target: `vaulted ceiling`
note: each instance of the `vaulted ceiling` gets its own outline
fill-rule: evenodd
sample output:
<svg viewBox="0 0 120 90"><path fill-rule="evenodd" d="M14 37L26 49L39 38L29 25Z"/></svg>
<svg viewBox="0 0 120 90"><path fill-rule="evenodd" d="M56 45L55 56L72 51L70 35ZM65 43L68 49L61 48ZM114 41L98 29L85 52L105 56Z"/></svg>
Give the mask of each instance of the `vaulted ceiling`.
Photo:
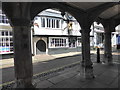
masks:
<svg viewBox="0 0 120 90"><path fill-rule="evenodd" d="M120 18L120 3L117 4L109 8L99 15L100 18L108 19L109 18L117 18L115 19ZM81 10L86 11L92 8L94 8L99 6L107 2L67 2L67 4L69 4L71 6L81 9Z"/></svg>
<svg viewBox="0 0 120 90"><path fill-rule="evenodd" d="M37 13L39 12L39 8L43 8L42 7L44 8L48 6L49 8L50 6L51 5L60 5L60 8L62 4L63 9L67 8L67 6L72 7L72 10L78 9L76 10L82 12L86 13L84 12L88 13L89 12L94 13L94 16L98 10L99 11L102 12L97 15L99 19L113 19L118 23L116 23L117 25L120 24L120 2L65 2L64 0L61 1L64 1L64 2L54 2L58 4L49 4L51 3L46 2L42 3L41 2L37 3L39 2L35 3L31 2L33 4L31 4L32 6L31 7L32 11L31 9L33 15L31 16L33 16ZM44 7L41 5L45 4L46 6ZM6 5L5 8L8 8ZM10 10L7 11L10 12ZM9 5L8 3L7 5Z"/></svg>

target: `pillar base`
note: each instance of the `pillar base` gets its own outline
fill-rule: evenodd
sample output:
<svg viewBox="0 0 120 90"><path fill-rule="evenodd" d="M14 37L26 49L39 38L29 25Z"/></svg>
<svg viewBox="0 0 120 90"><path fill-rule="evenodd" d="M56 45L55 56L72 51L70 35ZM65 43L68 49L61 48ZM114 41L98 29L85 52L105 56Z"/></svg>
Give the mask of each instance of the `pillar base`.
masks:
<svg viewBox="0 0 120 90"><path fill-rule="evenodd" d="M81 66L84 67L85 67L85 62L83 61L81 61Z"/></svg>
<svg viewBox="0 0 120 90"><path fill-rule="evenodd" d="M108 65L113 65L113 61L108 61Z"/></svg>
<svg viewBox="0 0 120 90"><path fill-rule="evenodd" d="M35 86L31 83L33 82L28 82L29 80L28 79L24 80L25 79L19 79L18 81L17 79L13 88L35 88Z"/></svg>
<svg viewBox="0 0 120 90"><path fill-rule="evenodd" d="M110 55L108 55L104 57L104 62L108 64L109 65L113 64L112 56Z"/></svg>
<svg viewBox="0 0 120 90"><path fill-rule="evenodd" d="M93 67L91 66L87 67L85 69L85 78L88 79L94 79L95 77L93 73Z"/></svg>
<svg viewBox="0 0 120 90"><path fill-rule="evenodd" d="M85 66L86 65L81 63L80 72L80 77L83 79L94 79L95 77L93 73L93 67L92 66L88 67L85 67ZM83 64L84 66L82 66Z"/></svg>

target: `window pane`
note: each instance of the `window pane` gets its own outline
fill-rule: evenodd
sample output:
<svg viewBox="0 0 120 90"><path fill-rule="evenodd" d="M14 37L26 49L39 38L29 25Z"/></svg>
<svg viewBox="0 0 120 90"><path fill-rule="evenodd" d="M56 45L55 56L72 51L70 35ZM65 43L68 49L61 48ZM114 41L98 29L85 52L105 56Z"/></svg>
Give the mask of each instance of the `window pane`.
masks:
<svg viewBox="0 0 120 90"><path fill-rule="evenodd" d="M4 36L4 31L2 31L2 36Z"/></svg>
<svg viewBox="0 0 120 90"><path fill-rule="evenodd" d="M48 23L49 25L48 17L47 19L47 27L49 26Z"/></svg>
<svg viewBox="0 0 120 90"><path fill-rule="evenodd" d="M12 31L10 31L10 36L12 36Z"/></svg>
<svg viewBox="0 0 120 90"><path fill-rule="evenodd" d="M53 47L59 47L57 48L62 47L66 47L66 39L62 38L52 38L51 41L50 45L51 44L50 46ZM53 45L53 43L54 43L54 44Z"/></svg>
<svg viewBox="0 0 120 90"><path fill-rule="evenodd" d="M0 23L2 23L2 15L0 15Z"/></svg>
<svg viewBox="0 0 120 90"><path fill-rule="evenodd" d="M48 25L49 23L48 27L50 27L50 20L49 18L49 22Z"/></svg>
<svg viewBox="0 0 120 90"><path fill-rule="evenodd" d="M56 28L59 28L59 20L57 20L56 23Z"/></svg>
<svg viewBox="0 0 120 90"><path fill-rule="evenodd" d="M41 26L44 27L45 27L45 18L41 18Z"/></svg>
<svg viewBox="0 0 120 90"><path fill-rule="evenodd" d="M8 36L8 31L5 31L5 35Z"/></svg>
<svg viewBox="0 0 120 90"><path fill-rule="evenodd" d="M5 23L5 18L4 20L5 16L2 16L2 23Z"/></svg>
<svg viewBox="0 0 120 90"><path fill-rule="evenodd" d="M52 28L54 28L54 20L52 18Z"/></svg>

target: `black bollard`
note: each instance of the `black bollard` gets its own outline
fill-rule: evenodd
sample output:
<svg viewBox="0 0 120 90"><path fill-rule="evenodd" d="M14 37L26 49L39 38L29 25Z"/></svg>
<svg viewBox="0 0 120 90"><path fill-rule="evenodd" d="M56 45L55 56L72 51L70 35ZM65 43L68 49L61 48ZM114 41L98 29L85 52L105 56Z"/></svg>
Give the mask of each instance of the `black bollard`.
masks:
<svg viewBox="0 0 120 90"><path fill-rule="evenodd" d="M100 50L101 49L97 48L97 63L100 63Z"/></svg>

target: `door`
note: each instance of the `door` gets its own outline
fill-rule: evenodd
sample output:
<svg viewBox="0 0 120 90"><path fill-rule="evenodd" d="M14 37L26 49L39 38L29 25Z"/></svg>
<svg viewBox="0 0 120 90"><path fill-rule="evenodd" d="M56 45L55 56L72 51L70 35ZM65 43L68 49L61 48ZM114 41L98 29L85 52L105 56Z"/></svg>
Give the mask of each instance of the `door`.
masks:
<svg viewBox="0 0 120 90"><path fill-rule="evenodd" d="M46 52L46 44L43 40L39 40L36 45L36 53L39 54L45 54Z"/></svg>

